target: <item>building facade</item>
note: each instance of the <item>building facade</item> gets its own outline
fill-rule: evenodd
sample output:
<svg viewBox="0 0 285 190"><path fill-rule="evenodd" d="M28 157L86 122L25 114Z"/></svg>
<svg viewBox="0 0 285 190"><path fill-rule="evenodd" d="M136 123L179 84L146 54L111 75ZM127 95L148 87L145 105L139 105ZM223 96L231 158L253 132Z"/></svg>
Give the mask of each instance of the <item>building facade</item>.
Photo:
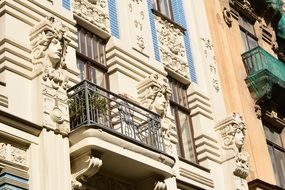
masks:
<svg viewBox="0 0 285 190"><path fill-rule="evenodd" d="M245 141L245 148L250 155L248 184L250 189L284 189L285 185L284 181L285 161L284 145L285 141L284 130L284 83L285 79L284 50L284 2L280 0L275 1L239 0L233 0L229 1L216 1L212 2L206 1L206 8L210 27L216 54L216 60L221 78L221 82L224 94L226 109L229 112L236 111L242 114L247 125L247 137Z"/></svg>
<svg viewBox="0 0 285 190"><path fill-rule="evenodd" d="M0 185L0 189L63 190L61 189L114 190L214 190L248 189L246 178L259 179L258 175L275 182L265 138L261 140L264 146L260 149L252 149L247 138L244 148L245 135L261 122L254 117L254 112L245 112L241 103L235 97L240 97L237 80L231 80L236 93L232 93L227 87L228 83L220 57L233 55L217 47L226 43L219 43L218 32L215 23L217 18L216 13L220 4L211 6L209 1L183 0L37 0L0 0L0 31ZM266 168L259 174L249 172L249 155L255 156L254 151L265 153ZM253 102L249 92L246 95L248 101ZM258 137L265 137L260 128ZM246 83L242 83L243 91L247 90ZM248 117L255 121L257 125L252 125ZM252 158L251 163L259 162ZM229 105L237 105L238 109ZM232 12L226 12L231 17Z"/></svg>

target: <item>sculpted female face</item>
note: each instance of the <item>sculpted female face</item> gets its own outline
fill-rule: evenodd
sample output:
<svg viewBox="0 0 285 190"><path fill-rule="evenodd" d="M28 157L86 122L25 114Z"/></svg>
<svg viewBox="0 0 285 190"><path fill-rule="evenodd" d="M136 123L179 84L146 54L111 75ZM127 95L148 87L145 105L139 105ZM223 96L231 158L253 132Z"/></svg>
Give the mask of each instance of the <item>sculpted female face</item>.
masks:
<svg viewBox="0 0 285 190"><path fill-rule="evenodd" d="M161 114L165 111L166 103L166 99L163 93L162 92L158 92L156 98L155 96L154 105L154 109L155 109L157 113Z"/></svg>
<svg viewBox="0 0 285 190"><path fill-rule="evenodd" d="M53 68L57 68L59 66L58 64L60 61L62 56L62 52L63 50L61 42L56 38L53 38L50 43L48 48L46 52L47 56L51 62L53 67Z"/></svg>
<svg viewBox="0 0 285 190"><path fill-rule="evenodd" d="M245 136L243 131L241 129L237 129L234 137L234 141L237 147L240 148L243 146Z"/></svg>

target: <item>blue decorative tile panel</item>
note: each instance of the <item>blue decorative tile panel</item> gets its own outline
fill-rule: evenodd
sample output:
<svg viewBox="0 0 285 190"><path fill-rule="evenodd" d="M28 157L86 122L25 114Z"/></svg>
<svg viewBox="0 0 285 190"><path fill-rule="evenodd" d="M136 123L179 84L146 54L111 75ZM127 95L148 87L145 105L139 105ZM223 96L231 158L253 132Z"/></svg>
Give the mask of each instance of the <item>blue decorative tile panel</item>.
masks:
<svg viewBox="0 0 285 190"><path fill-rule="evenodd" d="M62 6L68 10L70 10L70 0L62 0Z"/></svg>
<svg viewBox="0 0 285 190"><path fill-rule="evenodd" d="M114 36L118 38L120 37L119 31L118 18L117 13L116 0L108 0L109 14L110 22L111 32L112 36Z"/></svg>
<svg viewBox="0 0 285 190"><path fill-rule="evenodd" d="M153 46L154 50L155 58L157 61L160 61L160 55L159 51L158 42L157 36L155 23L154 16L151 10L153 8L152 5L152 0L148 0L147 3L148 1L148 8L150 23L152 36Z"/></svg>

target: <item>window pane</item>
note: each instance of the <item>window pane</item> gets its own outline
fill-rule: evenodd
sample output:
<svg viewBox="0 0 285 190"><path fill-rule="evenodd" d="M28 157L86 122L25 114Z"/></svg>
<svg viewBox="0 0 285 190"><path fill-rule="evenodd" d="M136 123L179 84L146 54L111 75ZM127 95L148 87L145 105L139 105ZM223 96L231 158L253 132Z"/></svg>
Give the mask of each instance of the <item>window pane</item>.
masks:
<svg viewBox="0 0 285 190"><path fill-rule="evenodd" d="M87 79L86 78L86 74L85 65L84 61L78 58L77 59L77 68L78 68L80 72L80 76L79 76L81 80Z"/></svg>
<svg viewBox="0 0 285 190"><path fill-rule="evenodd" d="M158 0L159 7L160 9L159 11L166 16L170 18L171 18L170 9L169 5L168 0Z"/></svg>
<svg viewBox="0 0 285 190"><path fill-rule="evenodd" d="M195 156L194 152L193 143L192 137L191 130L189 122L189 118L188 115L180 111L178 111L180 127L181 132L182 142L184 150L184 158L191 161L195 161Z"/></svg>
<svg viewBox="0 0 285 190"><path fill-rule="evenodd" d="M98 38L95 36L93 36L93 46L94 60L97 62L99 62L99 49L98 45L99 43L98 42Z"/></svg>
<svg viewBox="0 0 285 190"><path fill-rule="evenodd" d="M92 40L92 35L93 34L89 33L87 35L87 56L91 58L92 58L92 42L91 44Z"/></svg>
<svg viewBox="0 0 285 190"><path fill-rule="evenodd" d="M248 37L248 44L250 49L252 49L256 47L257 46L258 46L257 42L253 37L249 36Z"/></svg>
<svg viewBox="0 0 285 190"><path fill-rule="evenodd" d="M278 178L276 164L273 151L273 146L272 148L269 144L268 147L268 148L271 159L271 162L273 167L274 173L276 180L277 184L279 184L280 183Z"/></svg>
<svg viewBox="0 0 285 190"><path fill-rule="evenodd" d="M280 134L275 131L273 127L270 127L264 124L264 126L263 124L265 134L267 139L275 144L280 145L278 146L282 146L281 137L280 139Z"/></svg>
<svg viewBox="0 0 285 190"><path fill-rule="evenodd" d="M249 50L249 46L247 41L246 34L245 32L241 30L241 36L243 41L244 47L244 51L248 51Z"/></svg>
<svg viewBox="0 0 285 190"><path fill-rule="evenodd" d="M279 185L283 187L285 187L285 174L284 176L285 168L285 156L284 152L281 151L277 149L275 149L275 151L276 163L278 172L279 180L280 180L278 184Z"/></svg>
<svg viewBox="0 0 285 190"><path fill-rule="evenodd" d="M97 70L96 79L96 84L102 87L105 87L105 77L104 73L99 70Z"/></svg>
<svg viewBox="0 0 285 190"><path fill-rule="evenodd" d="M80 51L82 54L86 54L86 46L85 37L86 33L82 28L80 31L80 38L79 36L80 46L81 47Z"/></svg>

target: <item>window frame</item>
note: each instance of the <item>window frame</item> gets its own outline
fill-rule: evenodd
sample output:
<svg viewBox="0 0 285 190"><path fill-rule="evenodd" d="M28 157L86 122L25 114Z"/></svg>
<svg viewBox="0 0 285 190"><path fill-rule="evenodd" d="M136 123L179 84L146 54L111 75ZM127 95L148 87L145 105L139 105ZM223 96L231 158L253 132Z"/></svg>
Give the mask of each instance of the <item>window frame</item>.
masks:
<svg viewBox="0 0 285 190"><path fill-rule="evenodd" d="M84 72L85 76L80 80L87 80L91 81L92 75L91 77L92 68L93 68L98 71L103 73L104 77L103 78L104 82L104 86L103 87L107 89L109 88L109 80L107 73L108 69L106 65L106 49L105 51L106 45L106 40L100 37L94 33L85 28L81 26L77 25L78 33L78 47L76 50L76 59L78 63L78 59L84 62L83 69L84 67ZM91 56L88 55L88 43L87 39L89 34L91 34ZM97 44L95 44L98 49L97 51L99 59L95 60L94 47L94 42ZM85 43L84 52L82 52L83 49L81 41L80 41L82 37L81 37L83 32L84 32L84 41ZM100 56L104 57L102 63L98 62L102 59ZM104 48L102 52L101 53L100 48ZM79 69L81 74L82 74L80 68L77 69ZM97 42L96 39L100 39ZM104 44L101 47L100 44ZM81 34L82 29L83 31Z"/></svg>
<svg viewBox="0 0 285 190"><path fill-rule="evenodd" d="M285 171L282 172L282 170L280 164L281 163L276 162L278 159L276 155L276 151L279 151L283 153L285 159L285 146L281 136L282 130L279 130L275 127L267 122L263 121L262 120L263 126L263 128L267 128L270 130L274 130L272 131L277 132L281 145L276 144L273 140L269 139L264 131L268 148L269 154L271 153L270 152L269 147L270 147L273 153L273 155L270 155L271 162L273 168L276 172L278 176L275 176L275 178L278 178L279 182L277 185L283 188L285 188L285 181L282 177L282 176L285 177ZM284 159L284 164L285 162L285 160ZM272 160L273 157L273 159L275 160ZM273 162L273 161L274 161L274 165Z"/></svg>
<svg viewBox="0 0 285 190"><path fill-rule="evenodd" d="M178 139L178 144L177 148L179 148L178 152L177 152L180 159L189 162L197 163L197 157L196 148L194 142L194 132L192 122L190 115L190 110L188 106L187 93L187 86L176 80L170 77L168 77L170 87L171 87L172 91L172 95L170 99L170 104L171 110L175 119L176 129ZM185 149L183 143L182 131L181 126L182 128L180 121L179 112L181 112L187 116L189 131L191 134L190 138L191 142L191 146L193 150L193 158L194 159L190 160L185 156ZM180 101L179 97L185 98L185 100Z"/></svg>
<svg viewBox="0 0 285 190"><path fill-rule="evenodd" d="M168 18L173 21L174 21L174 18L172 4L172 0L163 0L161 1L165 1L167 5L167 9L169 13L170 14L167 14L163 12L161 7L160 6L159 1L161 0L153 0L153 8L164 16Z"/></svg>
<svg viewBox="0 0 285 190"><path fill-rule="evenodd" d="M242 15L239 16L239 20L238 24L239 22L240 33L244 32L243 33L245 34L246 44L242 36L242 33L241 36L244 46L245 50L245 52L249 51L254 48L258 46L258 39L256 35L255 27L254 26L254 22ZM245 21L249 24L250 24L251 27L253 31L252 32L247 29L240 21L240 20ZM250 37L256 42L256 46L251 48L249 45L249 37Z"/></svg>

